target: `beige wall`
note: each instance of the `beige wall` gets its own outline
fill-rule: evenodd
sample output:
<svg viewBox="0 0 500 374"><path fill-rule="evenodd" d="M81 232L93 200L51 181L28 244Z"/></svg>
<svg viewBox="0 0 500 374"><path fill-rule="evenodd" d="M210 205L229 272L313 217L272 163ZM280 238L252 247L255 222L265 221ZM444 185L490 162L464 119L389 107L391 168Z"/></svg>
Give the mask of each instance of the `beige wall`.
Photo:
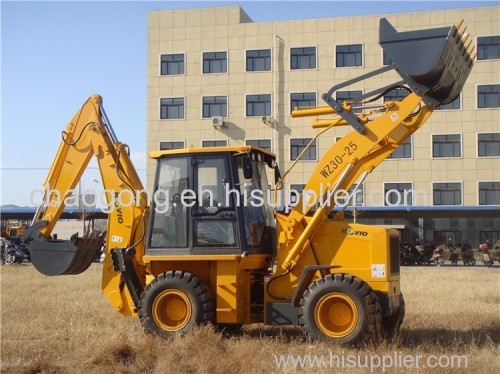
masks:
<svg viewBox="0 0 500 374"><path fill-rule="evenodd" d="M239 7L213 8L150 12L149 17L148 58L147 146L149 151L158 149L160 141L185 141L186 146L200 146L202 140L228 139L230 145L245 144L245 139L268 138L277 140L273 147L279 158L282 170L289 165L289 138L294 137L311 137L316 133L310 126L311 118L291 119L289 105L291 92L317 92L317 105L324 105L320 96L332 86L382 66L382 50L377 41L379 16L367 16L253 23ZM365 194L374 189L383 189L383 182L413 182L413 188L425 190L432 198L432 182L455 181L463 182L463 205L476 205L478 200L478 181L500 181L500 158L477 158L477 132L500 132L499 109L476 109L476 85L500 83L500 65L498 60L477 61L463 90L461 110L436 111L426 125L414 135L412 160L387 160L369 176L365 184ZM492 7L387 15L388 20L400 31L452 25L462 18L472 36L500 35L500 7ZM260 117L245 117L245 94L273 93L273 117L278 120L277 129L263 123ZM210 119L201 119L202 96L228 95L228 109L227 128L219 131L213 127ZM462 134L462 157L457 159L431 159L431 134ZM335 68L335 46L339 44L357 44L363 44L363 68ZM317 69L290 71L290 47L317 46ZM272 49L272 72L245 72L245 53L246 49ZM202 52L228 51L228 74L201 74ZM160 97L185 97L185 120L159 120ZM185 76L160 76L160 57L161 53L185 53ZM318 162L304 161L299 164L290 175L288 183L305 183ZM360 89L367 92L393 82L397 73L390 73L381 78L377 78L354 85L348 89ZM319 138L319 158L333 144L335 137L344 135L349 129L340 127ZM155 161L149 160L147 168L147 187L151 188L154 176ZM278 43L274 35L279 35L285 43Z"/></svg>

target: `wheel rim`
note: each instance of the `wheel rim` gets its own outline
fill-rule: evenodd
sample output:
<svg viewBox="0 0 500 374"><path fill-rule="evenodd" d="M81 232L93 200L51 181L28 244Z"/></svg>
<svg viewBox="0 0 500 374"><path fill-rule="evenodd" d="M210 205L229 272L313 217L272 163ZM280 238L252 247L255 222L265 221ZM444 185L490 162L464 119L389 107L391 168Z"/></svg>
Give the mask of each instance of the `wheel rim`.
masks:
<svg viewBox="0 0 500 374"><path fill-rule="evenodd" d="M315 320L318 327L324 334L330 337L339 338L349 335L354 329L358 321L358 310L352 299L346 295L339 293L331 293L322 297L317 304L315 310Z"/></svg>
<svg viewBox="0 0 500 374"><path fill-rule="evenodd" d="M160 328L166 331L173 332L179 331L187 325L191 317L192 313L191 304L188 297L181 291L174 289L169 289L161 292L156 298L152 306L152 315L155 322Z"/></svg>

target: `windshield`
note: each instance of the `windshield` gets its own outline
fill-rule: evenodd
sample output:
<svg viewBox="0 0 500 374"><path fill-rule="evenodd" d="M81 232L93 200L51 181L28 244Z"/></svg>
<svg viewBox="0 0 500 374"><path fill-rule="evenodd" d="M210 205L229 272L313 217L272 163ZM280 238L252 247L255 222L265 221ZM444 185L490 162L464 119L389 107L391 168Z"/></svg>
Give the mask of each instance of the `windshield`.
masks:
<svg viewBox="0 0 500 374"><path fill-rule="evenodd" d="M168 247L173 248L186 247L188 243L187 236L187 207L180 203L179 196L190 186L189 175L189 159L186 157L178 157L174 158L167 158L160 161L157 185L155 192L152 220L152 233L150 243L150 248L157 248Z"/></svg>

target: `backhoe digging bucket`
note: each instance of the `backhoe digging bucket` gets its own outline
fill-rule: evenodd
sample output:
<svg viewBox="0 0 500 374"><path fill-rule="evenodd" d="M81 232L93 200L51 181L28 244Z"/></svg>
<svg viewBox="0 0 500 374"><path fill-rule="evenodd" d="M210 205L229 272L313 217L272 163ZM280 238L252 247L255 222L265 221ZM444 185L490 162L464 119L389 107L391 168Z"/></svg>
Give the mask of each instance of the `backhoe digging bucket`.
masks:
<svg viewBox="0 0 500 374"><path fill-rule="evenodd" d="M69 241L62 240L46 239L38 232L39 228L46 225L46 221L38 221L27 230L23 240L30 251L31 261L35 268L42 274L51 276L58 275L70 275L79 274L86 270L91 264L104 242L104 234L97 232L92 233L87 237L83 237L79 238L76 233Z"/></svg>
<svg viewBox="0 0 500 374"><path fill-rule="evenodd" d="M405 32L397 32L387 20L383 17L380 21L379 38L379 43L400 75L415 93L423 96L423 100L427 106L434 108L439 105L449 103L458 97L472 68L474 57L469 56L473 48L468 49L472 42L467 40L468 34L464 34L465 29L459 30L456 26Z"/></svg>

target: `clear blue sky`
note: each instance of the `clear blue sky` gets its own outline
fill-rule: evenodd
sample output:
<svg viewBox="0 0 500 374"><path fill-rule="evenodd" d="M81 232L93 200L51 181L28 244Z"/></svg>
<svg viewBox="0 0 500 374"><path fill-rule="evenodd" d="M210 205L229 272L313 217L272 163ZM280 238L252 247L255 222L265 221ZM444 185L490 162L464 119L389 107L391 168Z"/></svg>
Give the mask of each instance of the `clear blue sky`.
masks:
<svg viewBox="0 0 500 374"><path fill-rule="evenodd" d="M226 5L240 5L255 22L290 19L330 17L372 14L386 14L452 8L499 5L499 2L422 1L357 2L344 0L316 2L263 2L259 1L225 2L195 2L173 1L141 2L1 2L1 185L0 204L29 205L31 190L41 188L60 141L60 134L68 121L90 94L99 92L104 98L104 106L120 140L130 145L135 163L145 184L146 122L146 77L147 15L150 10L206 7ZM98 176L97 170L90 170L83 180L84 188L93 188L91 180Z"/></svg>

